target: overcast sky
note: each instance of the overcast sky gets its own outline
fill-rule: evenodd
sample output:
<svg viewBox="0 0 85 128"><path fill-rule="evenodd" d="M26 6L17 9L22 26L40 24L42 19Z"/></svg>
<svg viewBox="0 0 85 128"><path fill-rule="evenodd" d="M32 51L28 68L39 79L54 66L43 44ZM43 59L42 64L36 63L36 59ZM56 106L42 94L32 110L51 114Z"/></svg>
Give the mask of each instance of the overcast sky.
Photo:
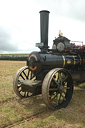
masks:
<svg viewBox="0 0 85 128"><path fill-rule="evenodd" d="M85 45L85 0L41 0L0 0L0 53L30 53L31 51L35 51L39 49L35 47L35 43L39 43L40 41L40 16L39 11L44 10L48 10L50 11L49 18L49 44L50 48L51 48L53 41L54 38L58 36L59 29L60 30L61 30L64 36L65 36L71 40L78 41L83 41Z"/></svg>

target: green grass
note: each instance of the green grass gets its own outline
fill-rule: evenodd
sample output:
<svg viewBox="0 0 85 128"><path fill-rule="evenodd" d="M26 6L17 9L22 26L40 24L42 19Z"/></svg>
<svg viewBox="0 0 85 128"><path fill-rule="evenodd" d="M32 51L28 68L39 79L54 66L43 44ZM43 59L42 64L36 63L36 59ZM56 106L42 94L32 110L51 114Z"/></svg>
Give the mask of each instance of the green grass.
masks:
<svg viewBox="0 0 85 128"><path fill-rule="evenodd" d="M54 111L47 108L47 107L44 103L41 95L25 99L21 99L21 100L17 97L13 90L13 78L17 70L22 67L26 65L26 62L18 61L0 61L0 128L8 126L12 124L17 124L13 127L16 128L84 128L85 126L85 84L82 84L77 87L75 87L73 96L71 101L69 105L65 108L58 110ZM41 113L39 114L37 116L37 113ZM32 118L32 115L36 115L34 116Z"/></svg>

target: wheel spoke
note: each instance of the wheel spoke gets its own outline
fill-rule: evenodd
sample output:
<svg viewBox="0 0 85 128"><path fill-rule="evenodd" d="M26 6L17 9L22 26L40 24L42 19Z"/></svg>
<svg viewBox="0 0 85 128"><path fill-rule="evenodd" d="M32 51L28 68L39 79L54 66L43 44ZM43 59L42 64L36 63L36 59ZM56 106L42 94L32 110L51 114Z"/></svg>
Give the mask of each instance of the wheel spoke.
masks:
<svg viewBox="0 0 85 128"><path fill-rule="evenodd" d="M22 77L25 81L25 79L21 73L20 76Z"/></svg>
<svg viewBox="0 0 85 128"><path fill-rule="evenodd" d="M57 88L50 88L49 91L57 91L59 89Z"/></svg>
<svg viewBox="0 0 85 128"><path fill-rule="evenodd" d="M30 71L28 69L28 73L27 76L29 80L29 73Z"/></svg>
<svg viewBox="0 0 85 128"><path fill-rule="evenodd" d="M25 92L27 93L27 97L29 97L29 92Z"/></svg>
<svg viewBox="0 0 85 128"><path fill-rule="evenodd" d="M53 78L52 80L56 83L55 84L59 85L57 81Z"/></svg>
<svg viewBox="0 0 85 128"><path fill-rule="evenodd" d="M21 91L23 90L19 90L19 94Z"/></svg>
<svg viewBox="0 0 85 128"><path fill-rule="evenodd" d="M18 89L22 86L20 85L16 87L18 87Z"/></svg>
<svg viewBox="0 0 85 128"><path fill-rule="evenodd" d="M26 92L24 92L24 98L26 96Z"/></svg>
<svg viewBox="0 0 85 128"><path fill-rule="evenodd" d="M66 96L66 92L64 91L63 92Z"/></svg>
<svg viewBox="0 0 85 128"><path fill-rule="evenodd" d="M30 72L30 81L32 78L32 72Z"/></svg>
<svg viewBox="0 0 85 128"><path fill-rule="evenodd" d="M54 96L51 100L51 102L57 97L58 93L55 95Z"/></svg>
<svg viewBox="0 0 85 128"><path fill-rule="evenodd" d="M61 92L59 98L58 102L60 103L61 97Z"/></svg>
<svg viewBox="0 0 85 128"><path fill-rule="evenodd" d="M58 97L56 100L57 107L59 103Z"/></svg>
<svg viewBox="0 0 85 128"><path fill-rule="evenodd" d="M67 76L63 79L63 83L68 77L68 75L66 75Z"/></svg>
<svg viewBox="0 0 85 128"><path fill-rule="evenodd" d="M64 87L64 89L68 89L69 91L70 87Z"/></svg>
<svg viewBox="0 0 85 128"><path fill-rule="evenodd" d="M27 80L28 78L28 77L24 71L23 72L23 73L26 78Z"/></svg>
<svg viewBox="0 0 85 128"><path fill-rule="evenodd" d="M67 99L61 94L62 98L65 100Z"/></svg>

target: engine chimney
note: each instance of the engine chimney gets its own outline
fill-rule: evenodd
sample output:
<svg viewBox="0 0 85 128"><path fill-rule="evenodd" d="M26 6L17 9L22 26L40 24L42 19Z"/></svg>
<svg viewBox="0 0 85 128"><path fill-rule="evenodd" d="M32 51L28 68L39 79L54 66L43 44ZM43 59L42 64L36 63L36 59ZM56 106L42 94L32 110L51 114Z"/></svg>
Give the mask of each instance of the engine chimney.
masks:
<svg viewBox="0 0 85 128"><path fill-rule="evenodd" d="M36 43L36 46L40 48L42 52L43 51L48 51L48 30L49 18L49 14L50 12L46 10L42 10L41 12L40 10L40 43Z"/></svg>
<svg viewBox="0 0 85 128"><path fill-rule="evenodd" d="M40 42L43 43L43 47L40 49L43 51L48 51L48 30L49 18L49 14L50 12L46 10L42 10L41 12L40 10Z"/></svg>

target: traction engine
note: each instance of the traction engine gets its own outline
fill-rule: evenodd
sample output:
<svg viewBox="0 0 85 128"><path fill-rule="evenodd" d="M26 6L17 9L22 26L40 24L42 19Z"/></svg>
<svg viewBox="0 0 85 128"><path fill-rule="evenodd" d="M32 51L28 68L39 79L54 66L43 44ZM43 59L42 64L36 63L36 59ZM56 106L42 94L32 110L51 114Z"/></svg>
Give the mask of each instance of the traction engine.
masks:
<svg viewBox="0 0 85 128"><path fill-rule="evenodd" d="M67 106L70 101L72 97L73 91L73 87L74 83L80 84L81 83L85 82L85 47L84 45L80 46L75 45L74 43L67 38L63 36L61 32L59 32L59 36L53 40L53 42L52 49L49 49L48 42L48 33L49 15L49 11L43 10L44 11L40 11L40 36L41 38L40 43L36 43L36 46L41 50L38 52L32 52L27 59L27 66L23 67L17 71L13 81L13 87L15 92L20 98L24 98L34 96L42 93L42 96L45 103L49 108L54 109L59 109Z"/></svg>

